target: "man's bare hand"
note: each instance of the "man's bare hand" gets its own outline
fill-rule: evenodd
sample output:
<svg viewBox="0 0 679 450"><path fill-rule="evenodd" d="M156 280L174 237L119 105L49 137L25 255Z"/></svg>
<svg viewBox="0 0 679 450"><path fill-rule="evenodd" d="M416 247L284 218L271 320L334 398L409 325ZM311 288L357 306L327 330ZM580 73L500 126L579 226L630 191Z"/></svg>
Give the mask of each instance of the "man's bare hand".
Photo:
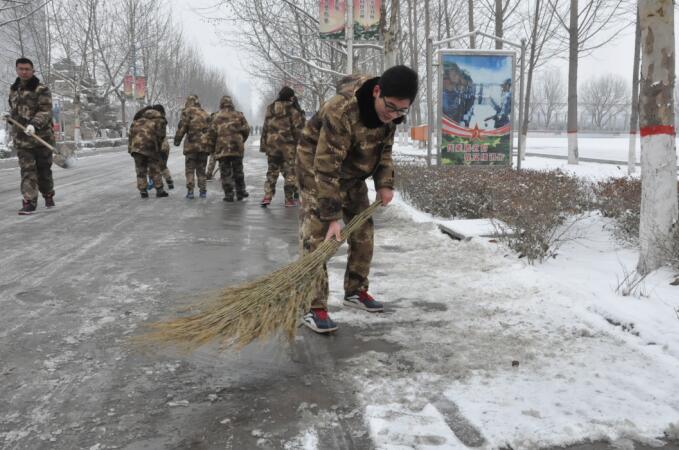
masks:
<svg viewBox="0 0 679 450"><path fill-rule="evenodd" d="M377 198L382 201L382 206L385 206L389 204L392 200L394 195L393 190L394 189L388 188L381 188L377 190Z"/></svg>
<svg viewBox="0 0 679 450"><path fill-rule="evenodd" d="M327 241L333 238L334 237L337 241L341 241L341 226L339 222L340 221L334 220L329 222L329 225L328 230L326 234L325 241Z"/></svg>

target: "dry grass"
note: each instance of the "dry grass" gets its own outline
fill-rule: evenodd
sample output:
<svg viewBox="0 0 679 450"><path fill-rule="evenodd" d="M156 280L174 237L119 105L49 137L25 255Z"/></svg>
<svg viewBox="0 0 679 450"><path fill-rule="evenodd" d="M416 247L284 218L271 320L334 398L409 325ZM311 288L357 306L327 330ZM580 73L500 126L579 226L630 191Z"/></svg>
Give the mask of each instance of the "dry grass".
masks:
<svg viewBox="0 0 679 450"><path fill-rule="evenodd" d="M136 342L143 345L158 344L175 344L188 351L212 342L219 342L222 349L233 347L240 348L256 340L265 339L281 332L291 341L295 335L300 315L309 309L315 293L312 287L316 284L315 280L322 275L322 267L336 252L339 247L351 233L367 221L381 203L377 201L356 217L342 230L342 241L331 240L323 242L315 251L302 257L294 262L258 279L233 287L228 287L214 297L199 303L190 309L196 313L188 316L176 318L151 324L152 332L134 338Z"/></svg>

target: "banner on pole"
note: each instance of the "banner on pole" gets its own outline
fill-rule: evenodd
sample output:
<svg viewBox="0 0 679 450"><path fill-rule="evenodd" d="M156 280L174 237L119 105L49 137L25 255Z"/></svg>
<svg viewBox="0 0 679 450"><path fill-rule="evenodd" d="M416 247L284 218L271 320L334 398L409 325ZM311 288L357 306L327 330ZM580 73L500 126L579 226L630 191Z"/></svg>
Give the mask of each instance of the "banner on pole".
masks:
<svg viewBox="0 0 679 450"><path fill-rule="evenodd" d="M510 166L512 161L513 111L512 104L515 68L515 53L503 51L451 51L440 52L439 71L439 142L442 164L450 165Z"/></svg>
<svg viewBox="0 0 679 450"><path fill-rule="evenodd" d="M320 0L319 29L319 38L325 40L340 40L345 39L346 25L346 0Z"/></svg>
<svg viewBox="0 0 679 450"><path fill-rule="evenodd" d="M143 100L146 96L146 78L143 76L138 76L135 80L135 90L136 98L139 100Z"/></svg>
<svg viewBox="0 0 679 450"><path fill-rule="evenodd" d="M134 77L131 75L125 75L123 79L123 92L125 97L128 98L132 98L133 96L133 91Z"/></svg>
<svg viewBox="0 0 679 450"><path fill-rule="evenodd" d="M353 7L354 39L361 41L380 40L381 0L351 0L354 2Z"/></svg>

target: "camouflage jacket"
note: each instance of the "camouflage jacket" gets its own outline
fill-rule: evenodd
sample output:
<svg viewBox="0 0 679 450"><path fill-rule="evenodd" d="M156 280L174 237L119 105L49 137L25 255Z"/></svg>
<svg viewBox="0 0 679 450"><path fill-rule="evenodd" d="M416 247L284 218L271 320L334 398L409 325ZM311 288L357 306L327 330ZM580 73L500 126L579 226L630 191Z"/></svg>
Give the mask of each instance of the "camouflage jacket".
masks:
<svg viewBox="0 0 679 450"><path fill-rule="evenodd" d="M13 119L25 126L33 124L37 135L49 143L54 144L52 113L52 100L51 93L48 87L40 82L35 76L26 82L22 82L18 77L14 84L10 87L9 100L10 114ZM44 146L32 137L19 130L16 126L11 126L11 134L16 149L34 148Z"/></svg>
<svg viewBox="0 0 679 450"><path fill-rule="evenodd" d="M191 95L187 99L186 103L182 111L181 116L174 139L174 145L179 146L185 135L186 137L183 150L183 154L206 153L210 153L208 134L209 116L207 112L203 110L196 96Z"/></svg>
<svg viewBox="0 0 679 450"><path fill-rule="evenodd" d="M236 111L230 96L223 96L220 102L220 110L211 116L209 131L209 137L215 160L233 156L238 156L242 157L244 153L244 143L247 139L250 132L250 128L242 112Z"/></svg>
<svg viewBox="0 0 679 450"><path fill-rule="evenodd" d="M128 151L132 154L137 153L152 157L158 156L162 148L162 144L166 137L166 130L167 122L165 118L159 111L146 107L136 114L130 127L128 143Z"/></svg>
<svg viewBox="0 0 679 450"><path fill-rule="evenodd" d="M167 139L165 137L162 141L162 143L160 151L165 154L168 154L169 156L170 148L170 147Z"/></svg>
<svg viewBox="0 0 679 450"><path fill-rule="evenodd" d="M268 154L282 152L286 155L290 154L294 155L295 148L301 137L301 134L305 124L305 118L303 114L299 109L295 107L291 101L276 101L267 107L260 143L260 151Z"/></svg>
<svg viewBox="0 0 679 450"><path fill-rule="evenodd" d="M320 218L325 221L342 219L341 189L351 183L372 176L376 189L394 187L394 168L392 160L392 148L396 126L392 123L384 124L374 119L369 120L365 118L366 110L374 112L372 104L372 88L377 82L377 78L360 77L344 83L338 93L328 101L323 106L306 124L297 150L296 163L296 173L300 189L308 191L318 199Z"/></svg>

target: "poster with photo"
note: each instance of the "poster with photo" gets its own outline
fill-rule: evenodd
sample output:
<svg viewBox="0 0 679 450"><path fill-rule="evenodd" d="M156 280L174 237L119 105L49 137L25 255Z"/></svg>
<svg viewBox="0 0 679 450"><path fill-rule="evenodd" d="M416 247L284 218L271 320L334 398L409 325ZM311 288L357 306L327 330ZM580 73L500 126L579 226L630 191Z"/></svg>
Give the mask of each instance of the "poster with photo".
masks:
<svg viewBox="0 0 679 450"><path fill-rule="evenodd" d="M346 0L320 0L319 7L319 37L323 40L341 40L345 39L346 23Z"/></svg>
<svg viewBox="0 0 679 450"><path fill-rule="evenodd" d="M450 51L441 51L439 63L439 139L442 164L450 165L511 166L512 152L513 110L512 105L514 92L515 52L497 51Z"/></svg>

